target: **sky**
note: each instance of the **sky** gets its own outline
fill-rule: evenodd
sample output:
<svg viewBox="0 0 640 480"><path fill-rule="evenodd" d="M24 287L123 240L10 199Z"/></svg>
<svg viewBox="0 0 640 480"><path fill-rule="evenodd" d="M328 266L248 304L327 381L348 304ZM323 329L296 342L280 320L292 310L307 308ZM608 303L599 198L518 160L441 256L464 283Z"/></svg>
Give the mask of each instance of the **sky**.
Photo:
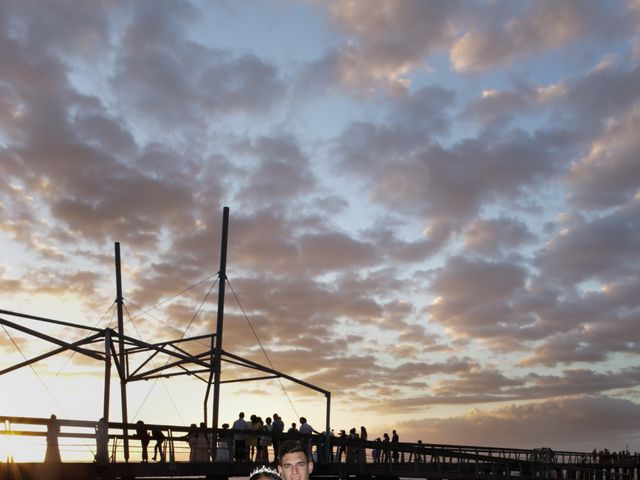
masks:
<svg viewBox="0 0 640 480"><path fill-rule="evenodd" d="M135 1L5 0L0 11L0 308L102 328L115 325L114 242L121 243L126 334L152 342L215 332L222 208L230 208L224 348L332 392L331 429L366 426L372 439L396 428L402 441L582 451L640 449L640 4L639 0L511 1L345 0ZM104 369L100 362L67 353L0 377L0 414L94 420L101 417ZM325 397L286 381L230 383L222 387L221 422L233 422L240 410L265 417L278 411L287 425L303 415L316 430L324 430ZM129 385L129 421L183 424L202 421L205 384L183 377ZM52 349L51 345L4 326L0 336L1 364L8 366ZM86 334L20 320L70 342ZM120 416L119 392L113 386L110 416ZM243 374L231 366L222 377Z"/></svg>

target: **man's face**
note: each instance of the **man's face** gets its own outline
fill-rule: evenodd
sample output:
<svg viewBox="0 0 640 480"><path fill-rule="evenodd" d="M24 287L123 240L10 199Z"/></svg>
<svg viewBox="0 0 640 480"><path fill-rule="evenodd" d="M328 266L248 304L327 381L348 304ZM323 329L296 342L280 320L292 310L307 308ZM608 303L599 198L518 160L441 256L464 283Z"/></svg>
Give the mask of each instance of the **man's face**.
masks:
<svg viewBox="0 0 640 480"><path fill-rule="evenodd" d="M284 455L278 468L283 480L309 480L309 476L313 470L313 462L307 462L305 455L301 452L292 452Z"/></svg>

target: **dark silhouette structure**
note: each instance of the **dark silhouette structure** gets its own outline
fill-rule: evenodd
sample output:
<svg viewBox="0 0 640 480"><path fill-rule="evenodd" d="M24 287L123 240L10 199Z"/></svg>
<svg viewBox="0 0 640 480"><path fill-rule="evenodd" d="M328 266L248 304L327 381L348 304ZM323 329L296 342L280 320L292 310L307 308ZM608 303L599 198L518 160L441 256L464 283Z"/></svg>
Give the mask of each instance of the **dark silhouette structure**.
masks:
<svg viewBox="0 0 640 480"><path fill-rule="evenodd" d="M225 351L222 346L225 288L227 282L226 265L229 213L229 208L224 206L218 278L218 304L216 333L153 343L146 342L126 335L124 328L124 304L119 241L115 244L116 297L118 327L101 329L48 318L0 309L0 324L6 329L12 329L46 341L56 346L53 350L0 370L1 376L61 353L71 351L104 363L104 387L103 418L110 423L111 375L114 366L120 381L120 398L122 414L122 438L125 461L129 460L129 448L127 396L127 385L133 382L162 378L187 375L205 382L207 386L203 403L203 421L217 432L219 419L220 389L222 383L254 381L273 379L285 379L324 395L326 399L326 431L329 432L331 392L271 368ZM19 324L21 318L87 333L85 338L72 343ZM255 376L221 380L222 365L226 362L257 372ZM217 436L211 435L211 456L215 459L217 444ZM150 367L150 360L155 357L165 361L158 367ZM193 354L186 350L189 346L200 352ZM103 345L103 351L95 348L96 343ZM209 343L209 347L202 350L201 343ZM212 404L210 399L213 390Z"/></svg>

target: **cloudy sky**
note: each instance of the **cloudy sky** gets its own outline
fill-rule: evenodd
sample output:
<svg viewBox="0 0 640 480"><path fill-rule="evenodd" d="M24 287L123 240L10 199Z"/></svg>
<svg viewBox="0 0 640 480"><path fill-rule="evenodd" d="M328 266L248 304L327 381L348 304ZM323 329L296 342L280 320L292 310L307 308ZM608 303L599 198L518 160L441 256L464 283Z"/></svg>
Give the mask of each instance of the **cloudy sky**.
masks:
<svg viewBox="0 0 640 480"><path fill-rule="evenodd" d="M395 427L404 441L523 447L550 446L558 450L640 448L640 1L443 1L411 0L89 1L7 0L0 2L0 307L104 328L115 323L114 241L121 242L127 334L153 342L214 332L222 207L230 206L227 308L223 347L333 392L332 428L366 425L373 438ZM68 355L2 377L1 414L97 419L102 413L101 364ZM278 410L288 424L303 414L317 430L324 427L324 398L287 383L251 382L223 388L222 421L234 421L239 409L265 417ZM170 379L130 386L130 419L181 424L201 420L204 385L196 380ZM53 348L7 328L0 338L1 363L8 365ZM111 404L114 419L119 412L117 391ZM69 330L56 333L66 339L80 338Z"/></svg>

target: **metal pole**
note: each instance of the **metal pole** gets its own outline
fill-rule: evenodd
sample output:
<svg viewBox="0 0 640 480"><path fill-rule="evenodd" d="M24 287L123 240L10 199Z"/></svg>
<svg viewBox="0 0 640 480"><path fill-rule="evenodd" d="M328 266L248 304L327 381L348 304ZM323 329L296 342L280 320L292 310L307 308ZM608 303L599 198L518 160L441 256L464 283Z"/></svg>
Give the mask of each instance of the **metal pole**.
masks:
<svg viewBox="0 0 640 480"><path fill-rule="evenodd" d="M208 403L211 390L211 386L213 383L214 371L215 369L213 368L215 359L215 336L211 336L210 356L209 360L211 368L210 369L205 396L203 404L204 410L204 422L206 426L208 423Z"/></svg>
<svg viewBox="0 0 640 480"><path fill-rule="evenodd" d="M223 211L223 217L221 241L219 278L218 305L215 344L214 373L214 396L213 401L212 424L213 432L211 449L214 460L215 460L217 442L217 434L219 415L220 382L221 376L221 364L223 329L224 305L225 296L227 244L228 234L229 208L224 206Z"/></svg>
<svg viewBox="0 0 640 480"><path fill-rule="evenodd" d="M325 448L325 460L327 464L331 463L331 453L333 448L330 444L330 430L331 432L330 419L331 397L331 393L327 392L325 395L326 399L326 415L325 438L325 444L328 448Z"/></svg>
<svg viewBox="0 0 640 480"><path fill-rule="evenodd" d="M120 246L119 242L115 242L115 249L116 284L117 296L116 300L117 304L118 330L119 337L118 341L119 345L119 352L121 397L122 411L123 435L124 459L128 463L129 458L129 446L127 426L128 422L127 406L126 383L127 385L125 358L123 314L122 282L121 277Z"/></svg>
<svg viewBox="0 0 640 480"><path fill-rule="evenodd" d="M104 391L103 414L104 419L108 424L109 418L110 387L111 367L111 332L108 328L105 331L105 368Z"/></svg>

